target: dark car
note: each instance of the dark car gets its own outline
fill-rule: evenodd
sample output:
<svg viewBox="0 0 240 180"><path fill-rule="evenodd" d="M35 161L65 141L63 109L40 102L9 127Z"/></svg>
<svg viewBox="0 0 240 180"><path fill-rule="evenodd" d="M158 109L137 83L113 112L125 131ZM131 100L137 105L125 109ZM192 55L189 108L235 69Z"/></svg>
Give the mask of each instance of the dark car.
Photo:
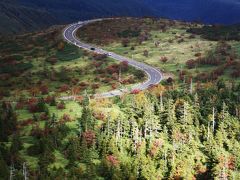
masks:
<svg viewBox="0 0 240 180"><path fill-rule="evenodd" d="M89 49L93 50L91 51L94 51L96 49L93 47Z"/></svg>

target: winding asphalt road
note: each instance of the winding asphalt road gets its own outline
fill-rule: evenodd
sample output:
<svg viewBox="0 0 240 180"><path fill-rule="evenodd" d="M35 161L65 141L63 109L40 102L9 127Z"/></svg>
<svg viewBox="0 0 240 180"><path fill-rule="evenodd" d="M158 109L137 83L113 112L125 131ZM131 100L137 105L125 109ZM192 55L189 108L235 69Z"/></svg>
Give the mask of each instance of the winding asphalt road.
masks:
<svg viewBox="0 0 240 180"><path fill-rule="evenodd" d="M64 39L68 42L80 48L100 54L106 54L110 57L120 62L127 61L129 65L134 67L145 72L148 76L148 78L145 82L138 84L132 86L130 90L128 89L119 89L111 91L105 93L97 94L93 95L97 98L102 98L118 96L122 95L124 93L128 93L132 91L133 90L144 90L153 85L157 84L162 80L163 76L161 72L155 68L143 63L136 61L132 59L121 56L112 52L109 52L100 48L96 46L84 43L79 40L76 36L76 31L80 28L87 24L99 21L106 20L104 19L95 19L93 20L83 21L76 23L70 25L66 27L63 33ZM67 97L62 97L63 100L74 99L74 96L65 96Z"/></svg>

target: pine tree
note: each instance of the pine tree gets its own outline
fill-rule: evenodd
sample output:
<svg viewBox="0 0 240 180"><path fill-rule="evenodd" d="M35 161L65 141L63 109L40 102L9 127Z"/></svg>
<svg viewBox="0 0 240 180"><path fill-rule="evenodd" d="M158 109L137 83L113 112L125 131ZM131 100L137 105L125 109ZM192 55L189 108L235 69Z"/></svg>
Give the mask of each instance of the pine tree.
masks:
<svg viewBox="0 0 240 180"><path fill-rule="evenodd" d="M15 112L14 112L12 107L11 104L4 102L2 103L2 107L0 107L0 141L7 141L7 139L8 135L9 135L16 131L17 123L17 117Z"/></svg>
<svg viewBox="0 0 240 180"><path fill-rule="evenodd" d="M174 125L176 121L175 106L173 103L173 100L171 99L169 99L167 103L167 106L166 111L167 115L166 119L167 121L166 123L169 130L172 131Z"/></svg>
<svg viewBox="0 0 240 180"><path fill-rule="evenodd" d="M57 120L55 113L53 113L50 121L50 125L49 123L50 127L54 128L55 126L56 128Z"/></svg>
<svg viewBox="0 0 240 180"><path fill-rule="evenodd" d="M0 154L0 180L2 178L4 180L4 179L8 179L9 177L9 169L7 165L2 156L1 151Z"/></svg>
<svg viewBox="0 0 240 180"><path fill-rule="evenodd" d="M69 161L69 165L71 166L75 165L75 162L77 162L81 156L80 147L80 142L78 138L71 137L70 139L69 137L69 142L67 146L67 156Z"/></svg>
<svg viewBox="0 0 240 180"><path fill-rule="evenodd" d="M201 109L199 101L198 94L195 94L194 97L193 112L193 125L194 123L195 127L199 127L200 123L203 123L202 116L200 110Z"/></svg>
<svg viewBox="0 0 240 180"><path fill-rule="evenodd" d="M13 155L17 153L18 153L18 151L22 149L23 145L22 147L22 143L20 137L18 133L17 133L13 135L12 142L10 149L11 154Z"/></svg>
<svg viewBox="0 0 240 180"><path fill-rule="evenodd" d="M88 130L93 130L95 125L95 120L93 119L91 111L89 107L89 98L86 94L83 101L82 117L81 115L81 118L79 120L80 128L81 126L81 131L84 132Z"/></svg>

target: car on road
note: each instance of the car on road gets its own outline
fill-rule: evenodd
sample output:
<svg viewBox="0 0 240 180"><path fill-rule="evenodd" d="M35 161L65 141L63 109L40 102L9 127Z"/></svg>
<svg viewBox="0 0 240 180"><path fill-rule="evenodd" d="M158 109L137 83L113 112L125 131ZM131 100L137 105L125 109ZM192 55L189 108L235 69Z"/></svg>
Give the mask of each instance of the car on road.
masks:
<svg viewBox="0 0 240 180"><path fill-rule="evenodd" d="M111 56L113 54L111 53L107 53L108 56Z"/></svg>
<svg viewBox="0 0 240 180"><path fill-rule="evenodd" d="M93 51L96 49L93 47L89 48Z"/></svg>

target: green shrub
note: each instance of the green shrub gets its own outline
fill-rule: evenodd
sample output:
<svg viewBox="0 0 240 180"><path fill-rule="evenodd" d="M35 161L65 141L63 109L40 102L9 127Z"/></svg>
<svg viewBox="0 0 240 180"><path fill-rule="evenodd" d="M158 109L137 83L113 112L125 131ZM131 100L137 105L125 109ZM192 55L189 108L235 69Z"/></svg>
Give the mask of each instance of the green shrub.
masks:
<svg viewBox="0 0 240 180"><path fill-rule="evenodd" d="M7 65L1 66L0 69L0 74L6 73L13 74L20 72L23 72L27 70L32 68L34 66L30 63L21 63L14 65L15 66L9 64Z"/></svg>
<svg viewBox="0 0 240 180"><path fill-rule="evenodd" d="M58 60L63 61L70 61L81 57L82 56L82 52L79 50L80 49L72 45L66 44L63 50L59 50L56 52L56 56Z"/></svg>

